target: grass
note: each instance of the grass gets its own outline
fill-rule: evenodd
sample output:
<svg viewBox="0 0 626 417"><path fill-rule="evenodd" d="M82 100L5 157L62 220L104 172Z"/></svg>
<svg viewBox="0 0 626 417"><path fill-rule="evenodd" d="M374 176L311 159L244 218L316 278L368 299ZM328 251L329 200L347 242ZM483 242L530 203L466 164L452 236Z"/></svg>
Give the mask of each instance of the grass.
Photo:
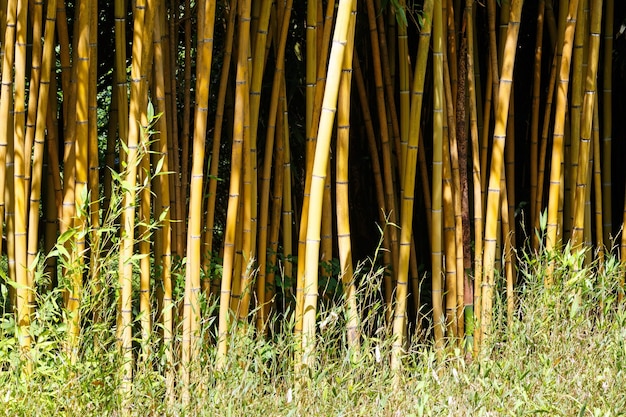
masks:
<svg viewBox="0 0 626 417"><path fill-rule="evenodd" d="M407 351L404 369L395 376L389 368L390 341L374 331L362 339L361 354L357 357L346 350L342 310L333 306L320 313L317 368L308 371L310 378L303 382L295 377L293 359L294 340L291 331L277 332L270 338L259 337L251 327L242 326L233 334L226 369L219 372L213 367L216 346L210 333L202 349L190 403L185 409L180 402L168 403L165 399L164 361L156 339L150 358L137 367L131 392L124 402L119 392L121 359L115 346L115 333L112 325L85 326L82 349L75 364L71 363L63 348L66 334L59 294L54 292L40 297L32 331L36 341L31 352L33 370L29 376L20 371L22 365L14 320L10 314L5 314L0 323L0 414L14 416L135 415L278 416L515 416L539 414L553 416L626 416L626 312L616 299L620 268L619 263L610 257L599 272L598 264L577 272L578 257L562 254L554 257L556 282L547 289L542 283L549 258L524 257L521 262L516 314L510 327L506 327L505 300L497 300L494 315L495 326L479 358L469 359L453 349L437 355L429 344L413 344ZM208 318L215 305L206 308Z"/></svg>

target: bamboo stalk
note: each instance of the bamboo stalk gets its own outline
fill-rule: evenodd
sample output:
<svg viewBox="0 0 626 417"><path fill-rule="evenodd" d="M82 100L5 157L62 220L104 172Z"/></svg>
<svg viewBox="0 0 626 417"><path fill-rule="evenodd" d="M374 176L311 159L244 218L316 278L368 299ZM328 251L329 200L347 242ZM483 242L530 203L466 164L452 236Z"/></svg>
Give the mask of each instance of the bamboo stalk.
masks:
<svg viewBox="0 0 626 417"><path fill-rule="evenodd" d="M340 77L346 45L353 0L340 0L339 4L327 74L326 84L315 150L315 155L311 180L311 192L307 223L304 296L302 344L303 353L302 364L310 368L314 365L315 351L315 344L318 279L318 268L321 219L322 212L321 207L323 200L323 188L325 180L329 156L330 142L336 108Z"/></svg>
<svg viewBox="0 0 626 417"><path fill-rule="evenodd" d="M507 120L511 94L513 68L515 63L515 55L523 0L514 0L511 6L511 15L508 28L502 66L503 70L500 79L495 129L493 137L493 145L487 203L485 230L483 263L484 271L482 286L482 300L480 325L481 335L481 343L490 334L493 300L494 270L500 198L500 187L503 164L502 160L506 136Z"/></svg>
<svg viewBox="0 0 626 417"><path fill-rule="evenodd" d="M216 367L221 368L225 365L227 349L227 339L229 327L229 310L235 254L235 239L240 197L243 153L245 98L248 94L248 71L247 54L249 39L250 0L244 0L240 5L240 34L239 38L236 81L235 119L234 123L228 208L224 240L223 273L221 285L218 338L218 348L216 360Z"/></svg>
<svg viewBox="0 0 626 417"><path fill-rule="evenodd" d="M594 0L591 15L589 40L590 39L588 63L585 81L585 87L580 130L580 142L578 158L578 164L574 205L574 213L572 236L572 248L577 251L583 250L583 230L591 225L585 226L585 212L588 189L589 163L592 150L592 132L597 83L598 64L600 52L600 42L602 18L602 0ZM594 156L598 158L599 154Z"/></svg>
<svg viewBox="0 0 626 417"><path fill-rule="evenodd" d="M572 0L569 4L566 27L564 33L564 38L561 62L559 70L557 95L552 150L549 197L546 248L549 251L557 247L559 230L561 225L559 221L559 207L563 205L561 199L562 177L562 163L564 155L565 116L567 104L567 96L569 83L570 61L572 53L574 34L576 27L576 17L578 9L578 0ZM546 284L550 284L552 279L550 270L546 277Z"/></svg>

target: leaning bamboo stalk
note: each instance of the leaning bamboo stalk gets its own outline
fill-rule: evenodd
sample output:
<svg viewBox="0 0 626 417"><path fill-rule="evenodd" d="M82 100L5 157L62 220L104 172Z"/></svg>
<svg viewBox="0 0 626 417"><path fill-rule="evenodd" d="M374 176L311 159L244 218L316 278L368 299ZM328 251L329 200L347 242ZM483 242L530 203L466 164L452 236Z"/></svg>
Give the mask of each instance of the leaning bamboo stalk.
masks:
<svg viewBox="0 0 626 417"><path fill-rule="evenodd" d="M298 254L304 254L306 250L306 238L310 198L311 176L321 111L326 79L325 75L327 67L328 55L327 51L330 40L334 10L335 0L328 1L326 14L327 24L323 24L322 3L318 1L318 11L316 51L320 51L317 62L317 76L311 122L311 128L307 132L305 161L306 160L305 182L298 236ZM297 346L302 347L301 339L303 330L303 319L305 272L306 267L304 262L297 262L295 325L294 331ZM302 362L300 356L302 351L296 350L295 362L297 367Z"/></svg>
<svg viewBox="0 0 626 417"><path fill-rule="evenodd" d="M376 18L376 24L380 50L380 59L384 85L385 95L389 98L387 102L388 109L388 115L387 119L388 125L388 130L391 134L392 146L400 163L402 161L401 152L402 154L400 139L400 129L395 100L391 98L395 96L393 88L392 72L390 66L390 61L395 58L389 52L385 27L382 13L377 13ZM401 178L402 170L401 164L397 166L398 170L395 175ZM376 0L376 10L381 10L382 8L380 0Z"/></svg>
<svg viewBox="0 0 626 417"><path fill-rule="evenodd" d="M397 279L396 306L394 313L393 330L394 338L391 362L392 369L399 369L401 362L401 356L404 349L404 333L406 325L406 302L408 290L408 274L410 254L410 244L413 226L415 180L417 167L417 158L419 147L419 141L425 79L431 37L433 6L433 1L427 1L424 5L425 23L421 29L411 97L408 140L404 168L401 219L401 232Z"/></svg>
<svg viewBox="0 0 626 417"><path fill-rule="evenodd" d="M559 72L552 150L550 180L547 228L546 250L550 251L558 245L558 234L560 225L559 218L560 207L562 206L561 196L562 178L562 163L564 155L564 130L570 68L570 62L572 53L574 33L576 28L576 19L578 8L578 0L572 0L569 4L566 27L565 25L563 48ZM546 277L546 283L550 283L552 279L550 270Z"/></svg>
<svg viewBox="0 0 626 417"><path fill-rule="evenodd" d="M371 114L368 103L363 76L360 66L357 50L354 50L353 65L353 69L358 91L361 111L367 139L376 193L376 200L380 224L384 226L387 222L385 215L388 211L385 207L386 205L384 193L384 188L379 157ZM392 308L391 310L393 290L391 274L384 274L383 281L383 286L384 290L383 294L386 307L386 319L389 324L392 319ZM389 233L383 233L382 239L383 259L385 265L392 265L389 240Z"/></svg>
<svg viewBox="0 0 626 417"><path fill-rule="evenodd" d="M31 154L34 144L34 133L38 103L37 98L39 94L41 71L43 28L42 24L43 6L43 1L39 0L32 4L32 36L31 69L29 85L28 111L26 122L26 131L24 147L26 153ZM31 158L26 158L24 170L25 175L26 199L29 200L31 175ZM29 280L32 275L29 270Z"/></svg>
<svg viewBox="0 0 626 417"><path fill-rule="evenodd" d="M237 320L243 320L247 314L249 305L252 277L252 271L254 268L255 258L253 241L254 241L253 223L255 223L256 197L254 190L257 175L254 171L256 156L252 149L252 140L250 130L250 110L249 106L250 98L249 93L245 98L244 110L243 151L243 179L242 183L243 191L243 199L240 199L240 219L238 225L241 225L241 243L236 245L236 254L240 261L240 268L238 271L236 262L235 273L239 281L239 293L233 291L233 295L239 294L239 301L235 304L231 303L231 308L235 311ZM248 71L252 70L251 66Z"/></svg>
<svg viewBox="0 0 626 417"><path fill-rule="evenodd" d="M445 329L444 333L452 343L456 343L457 334L457 320L458 316L457 301L457 269L456 256L457 252L455 236L455 214L454 199L452 187L452 171L450 159L450 150L449 141L450 129L448 121L448 117L447 100L444 99L444 119L442 144L443 184L442 198L443 220L443 243L445 287ZM446 53L444 48L444 73L447 72ZM450 88L449 83L445 82L446 75L444 75L444 90ZM444 97L448 94L444 91Z"/></svg>
<svg viewBox="0 0 626 417"><path fill-rule="evenodd" d="M267 253L270 186L273 150L276 133L276 123L278 119L277 115L279 110L280 100L284 75L284 55L293 0L289 0L283 14L283 19L280 23L280 32L278 40L275 70L272 87L269 118L267 122L268 126L266 137L265 151L261 183L261 190L259 228L259 254L257 288L258 301L261 307L257 319L257 326L260 330L267 324L265 315L266 309L264 305L269 301L266 297L266 287Z"/></svg>
<svg viewBox="0 0 626 417"><path fill-rule="evenodd" d="M257 191L256 146L261 94L261 86L266 62L265 58L268 40L268 32L272 2L265 0L255 7L258 13L253 20L252 31L254 37L251 42L253 53L251 66L250 103L249 117L251 122L249 129L249 140L245 142L244 155L245 167L244 192L246 196L246 214L244 218L244 242L243 251L248 265L243 271L242 279L244 290L240 307L238 313L239 318L245 318L248 314L252 288L252 263L257 256L255 248L256 244L257 227L253 227L256 223L257 203ZM265 151L271 158L273 142ZM258 230L265 226L267 231L267 224L258 226ZM263 190L261 194L261 199L266 198Z"/></svg>
<svg viewBox="0 0 626 417"><path fill-rule="evenodd" d="M495 258L500 198L500 183L503 166L503 155L506 136L507 120L511 94L513 69L515 62L516 50L523 0L514 0L511 6L511 14L507 34L501 75L500 79L495 128L493 138L493 145L487 203L485 230L483 263L484 269L482 288L482 303L480 324L482 341L489 334L492 316Z"/></svg>
<svg viewBox="0 0 626 417"><path fill-rule="evenodd" d="M288 157L285 151L285 146L288 142L288 125L284 77L283 75L281 91L279 98L279 111L277 115L276 140L272 200L270 219L267 256L265 261L266 271L261 269L261 258L264 254L259 250L259 301L263 300L264 304L257 316L257 329L266 332L268 323L271 323L270 317L276 292L276 273L281 273L277 262L279 246L279 235L281 224L283 203L287 206L287 202L283 197L285 182L285 161ZM290 262L285 255L283 258L284 276L292 277L287 275L286 268ZM285 297L290 297L292 293L290 286L284 286ZM264 284L261 288L261 277L265 271ZM284 232L285 236L291 236L291 232ZM291 253L288 247L286 253ZM288 227L284 223L283 228Z"/></svg>
<svg viewBox="0 0 626 417"><path fill-rule="evenodd" d="M47 7L46 22L44 36L40 84L39 91L34 133L34 145L29 212L28 265L32 265L36 258L39 235L38 231L39 221L39 213L41 202L42 173L45 147L45 132L50 100L56 100L55 95L49 96L51 71L54 57L54 41L56 17L56 0L49 0ZM30 276L29 283L32 288L34 281L34 276ZM52 190L47 191L52 195Z"/></svg>
<svg viewBox="0 0 626 417"><path fill-rule="evenodd" d="M554 94L556 86L557 60L557 55L554 55L552 61L549 80L544 113L544 119L543 123L539 153L537 184L537 189L535 195L535 208L533 230L539 230L540 223L539 222L543 199L544 181L546 166L547 143L548 143L550 124ZM544 238L537 233L533 233L532 247L534 251L539 251L540 240Z"/></svg>
<svg viewBox="0 0 626 417"><path fill-rule="evenodd" d="M315 345L318 279L318 266L323 195L323 191L329 157L330 143L336 108L339 84L346 45L353 0L340 0L337 15L330 58L328 68L315 151L311 181L311 191L308 216L306 239L305 272L302 347L303 351L302 364L310 367L314 365L315 351Z"/></svg>
<svg viewBox="0 0 626 417"><path fill-rule="evenodd" d="M398 214L396 208L396 188L394 179L398 174L393 168L392 159L392 145L388 127L387 104L385 97L384 81L383 76L381 52L377 31L376 12L374 8L373 0L367 0L367 13L369 25L373 63L376 100L377 105L384 177L383 175L386 209L388 210L389 222L393 224L397 224ZM398 259L399 247L397 229L393 226L389 231L390 239L392 264L392 268L391 272L395 281L398 268ZM392 294L384 296L391 298ZM387 308L391 308L390 304Z"/></svg>

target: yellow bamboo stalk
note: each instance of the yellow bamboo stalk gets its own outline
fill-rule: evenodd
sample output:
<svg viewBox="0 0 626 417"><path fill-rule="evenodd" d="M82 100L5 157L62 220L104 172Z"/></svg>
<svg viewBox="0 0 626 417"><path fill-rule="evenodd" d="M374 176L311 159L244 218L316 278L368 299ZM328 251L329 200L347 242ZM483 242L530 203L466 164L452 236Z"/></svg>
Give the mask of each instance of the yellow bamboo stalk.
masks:
<svg viewBox="0 0 626 417"><path fill-rule="evenodd" d="M313 367L315 356L315 346L318 275L318 266L323 195L323 191L329 156L330 142L336 109L338 92L344 53L346 46L353 0L340 0L339 4L327 74L326 84L316 144L311 183L311 192L307 223L304 297L302 347L303 351L302 364L309 367Z"/></svg>
<svg viewBox="0 0 626 417"><path fill-rule="evenodd" d="M245 0L240 4L239 17L240 27L238 50L235 101L235 123L234 121L229 197L224 238L223 273L221 285L218 333L218 348L216 360L216 367L221 368L226 364L227 343L229 320L229 310L235 253L235 241L242 176L244 129L245 98L248 94L248 72L247 53L249 42L250 0Z"/></svg>
<svg viewBox="0 0 626 417"><path fill-rule="evenodd" d="M211 67L213 54L213 39L216 3L212 1L203 1L198 4L203 21L199 28L198 45L198 61L196 69L196 88L192 162L190 186L189 215L189 222L187 240L187 254L183 328L182 366L183 370L183 401L187 400L190 378L192 362L198 359L200 348L200 272L201 256L202 200L205 148ZM189 341L185 344L187 337Z"/></svg>
<svg viewBox="0 0 626 417"><path fill-rule="evenodd" d="M141 331L141 360L145 365L145 361L150 355L150 348L149 343L152 332L152 308L150 300L151 284L151 265L150 254L151 250L150 229L152 198L150 179L150 128L149 124L154 120L148 120L148 106L153 104L148 100L148 85L152 67L148 64L152 62L153 52L153 35L156 4L153 0L147 0L146 6L147 8L144 26L144 36L143 41L145 46L142 51L142 61L141 75L143 92L146 96L140 118L140 152L142 156L138 169L138 180L141 185L139 192L138 225L138 250L140 258L139 263L139 304Z"/></svg>
<svg viewBox="0 0 626 417"><path fill-rule="evenodd" d="M54 43L56 16L56 0L50 0L47 5L46 21L42 57L41 75L36 116L36 120L34 132L34 145L29 212L28 265L32 265L36 258L39 239L38 227L41 198L42 172L44 161L44 155L45 131L49 106L49 101L57 99L53 94L49 100L50 80L54 57ZM33 269L29 269L29 287L33 289L34 275ZM49 195L54 195L50 189ZM54 203L52 198L49 202ZM55 217L56 219L56 210L54 210ZM53 204L52 209L57 206ZM52 234L48 232L48 236ZM30 313L32 314L32 307Z"/></svg>
<svg viewBox="0 0 626 417"><path fill-rule="evenodd" d="M500 79L496 118L493 140L493 145L487 203L485 230L483 263L484 271L482 286L482 302L480 323L482 341L490 331L493 300L494 270L500 199L500 183L503 166L502 160L504 149L512 83L512 79L522 6L524 0L513 0L511 7L511 13L504 52L502 70Z"/></svg>
<svg viewBox="0 0 626 417"><path fill-rule="evenodd" d="M72 356L74 360L78 352L80 331L80 314L79 310L83 283L83 270L84 264L83 259L86 243L88 192L87 184L88 180L88 108L89 86L89 42L90 30L89 25L91 5L89 1L85 0L79 3L78 23L79 35L76 52L76 96L75 107L76 121L74 145L75 149L75 179L74 202L76 209L73 226L76 230L75 253L75 266L71 268L68 308L70 313L69 332L69 343Z"/></svg>
<svg viewBox="0 0 626 417"><path fill-rule="evenodd" d="M564 205L563 236L569 236L572 232L574 209L574 201L576 197L576 188L577 174L579 167L579 147L581 139L581 124L584 82L582 77L587 71L587 56L583 56L587 37L587 22L583 11L587 8L587 0L580 0L578 6L578 26L574 36L574 45L572 55L572 63L571 102L569 109L570 133L566 136L565 151L566 180L564 184Z"/></svg>
<svg viewBox="0 0 626 417"><path fill-rule="evenodd" d="M272 2L265 0L258 5L259 13L252 29L254 36L252 47L253 55L251 64L250 109L249 117L252 122L249 128L249 141L244 144L248 149L244 149L244 159L246 167L244 185L246 206L246 214L244 218L244 237L243 251L247 266L242 269L242 284L243 290L241 304L238 313L239 318L243 319L248 315L252 286L252 277L253 267L252 263L257 256L255 251L257 227L252 226L257 223L256 219L257 205L257 192L256 145L261 93L261 87L265 65L266 48ZM267 151L271 158L272 152L271 147ZM262 191L261 198L265 197Z"/></svg>
<svg viewBox="0 0 626 417"><path fill-rule="evenodd" d="M204 241L204 247L202 252L203 260L203 267L208 278L212 282L207 282L203 283L203 291L208 295L209 293L216 294L219 287L219 277L214 277L210 276L210 268L213 261L213 241L215 230L215 208L217 197L217 191L221 142L223 126L225 100L228 83L230 67L232 59L232 48L234 39L235 19L237 12L237 0L231 0L227 26L222 67L218 92L217 105L214 130L208 186L208 199L206 211L207 211Z"/></svg>
<svg viewBox="0 0 626 417"><path fill-rule="evenodd" d="M574 213L572 236L572 248L577 251L583 250L583 233L585 228L589 229L590 225L585 226L585 213L587 194L590 187L587 186L588 182L590 155L592 151L592 129L596 96L598 64L600 52L600 42L602 19L602 0L594 0L591 14L589 38L589 53L587 70L585 80L585 88L580 131L580 141L574 205ZM601 156L596 154L595 159Z"/></svg>
<svg viewBox="0 0 626 417"><path fill-rule="evenodd" d="M20 330L20 349L22 355L27 355L31 345L30 326L31 317L30 310L30 300L35 297L30 293L33 289L29 282L27 259L27 192L25 175L26 159L30 159L30 148L27 155L25 150L26 94L26 54L27 32L27 19L28 1L18 0L17 9L15 56L15 70L13 91L14 97L14 130L13 134L14 148L14 181L12 198L14 221L14 250L15 274L14 279L17 284L17 323ZM29 361L25 368L29 373L31 365Z"/></svg>
<svg viewBox="0 0 626 417"><path fill-rule="evenodd" d="M401 357L404 350L404 336L406 325L406 302L408 291L408 275L411 237L413 231L414 195L420 132L424 85L429 52L429 48L432 31L433 1L425 2L423 10L425 18L421 29L411 95L409 129L404 166L401 218L401 232L397 279L397 285L393 327L393 333L394 337L391 362L392 369L399 369L401 362Z"/></svg>
<svg viewBox="0 0 626 417"><path fill-rule="evenodd" d="M433 80L434 84L433 105L433 159L432 182L432 224L431 241L432 285L433 318L435 342L435 348L440 352L443 347L445 330L445 317L443 309L443 273L442 232L443 228L442 209L443 188L442 184L443 176L443 139L444 109L443 60L443 25L442 6L441 2L435 2L433 16L433 67L434 75Z"/></svg>
<svg viewBox="0 0 626 417"><path fill-rule="evenodd" d="M288 141L288 126L284 76L279 97L279 110L277 114L276 141L274 171L274 178L272 194L273 198L270 219L269 243L265 262L267 275L263 275L264 282L263 291L259 290L259 301L264 300L264 305L257 315L257 329L264 332L267 330L267 325L271 323L270 316L274 304L276 272L280 273L277 257L279 246L279 236L282 214L285 177L285 159L289 157L285 154L285 145ZM261 268L261 258L263 254L259 248L259 278L258 285L261 289L261 277L264 272ZM285 286L283 290L285 298L291 297L293 292L291 286ZM285 277L292 277L285 272L290 261L284 255L283 264Z"/></svg>
<svg viewBox="0 0 626 417"><path fill-rule="evenodd" d="M4 236L3 232L6 206L5 189L5 184L7 184L7 178L12 178L9 174L7 167L9 138L12 137L12 123L9 123L10 119L10 110L12 102L12 87L15 46L15 36L17 13L17 0L8 0L5 18L6 25L5 30L2 34L4 41L1 46L2 48L2 83L0 89L0 120L7 121L0 130L0 221L0 235ZM2 248L2 242L0 239L0 251Z"/></svg>
<svg viewBox="0 0 626 417"><path fill-rule="evenodd" d="M327 5L326 16L327 24L323 24L322 3L318 2L317 40L316 50L319 51L317 63L317 78L313 109L313 114L311 118L311 129L307 132L306 147L306 160L305 183L298 237L298 254L304 254L306 250L306 235L307 231L311 181L312 175L313 163L325 85L325 77L328 59L328 53L322 51L327 51L330 40L334 10L335 0L330 0ZM300 261L297 266L295 324L294 332L297 346L302 347L301 338L303 327L304 291L306 266L304 262ZM299 357L300 351L296 350L295 362L297 367L302 362ZM303 256L299 255L301 260Z"/></svg>
<svg viewBox="0 0 626 417"><path fill-rule="evenodd" d="M161 205L156 207L155 217L163 219L160 231L160 257L155 259L157 266L160 266L160 277L163 288L162 310L158 313L162 316L163 341L166 364L165 376L166 380L166 397L169 401L173 401L175 377L173 343L173 300L171 271L172 267L171 248L170 199L170 175L157 175L158 192L157 196ZM156 111L160 116L157 121L157 139L155 145L161 158L162 173L169 173L169 163L167 129L168 122L171 116L168 111L165 94L164 60L163 53L161 22L164 15L163 4L156 11L153 34L154 62L154 96Z"/></svg>
<svg viewBox="0 0 626 417"><path fill-rule="evenodd" d="M253 206L256 210L256 197L253 183L256 179L256 173L254 170L252 158L256 161L256 155L253 156L252 146L250 134L250 124L249 95L245 96L243 159L243 199L240 199L240 216L239 225L241 225L241 243L236 246L236 251L240 262L238 271L236 263L235 273L239 278L239 299L235 306L231 302L231 307L236 313L237 319L242 320L247 314L251 289L251 276L254 265L253 224L255 216L253 213ZM237 294L233 291L233 295Z"/></svg>
<svg viewBox="0 0 626 417"><path fill-rule="evenodd" d="M407 25L401 24L397 27L398 49L398 69L400 116L400 138L401 148L400 179L404 182L404 171L406 164L406 159L410 130L410 111L411 101L409 80L410 76L409 72L410 62L410 57L408 51L408 40ZM406 0L400 0L400 7L406 10Z"/></svg>
<svg viewBox="0 0 626 417"><path fill-rule="evenodd" d="M26 153L30 154L33 148L34 140L34 133L38 103L37 97L39 93L41 74L42 48L43 28L42 24L43 8L43 1L38 0L32 4L32 36L31 69L29 85L28 111L26 122L26 131L24 147ZM25 176L26 197L29 201L31 174L31 158L26 158L24 170ZM33 275L29 270L29 281ZM30 228L28 232L30 235Z"/></svg>
<svg viewBox="0 0 626 417"><path fill-rule="evenodd" d="M558 236L560 232L559 212L562 205L561 197L562 179L562 165L564 149L564 130L569 80L570 66L578 6L578 0L572 0L569 5L564 35L563 49L559 71L552 151L548 210L547 229L546 250L550 251L558 245ZM552 278L549 270L546 279L546 284L551 283Z"/></svg>
<svg viewBox="0 0 626 417"><path fill-rule="evenodd" d="M352 14L350 20L346 50L343 59L343 67L339 89L337 122L336 203L337 233L340 267L340 276L344 290L345 306L347 321L346 329L348 346L357 357L360 344L359 335L359 314L356 297L356 288L353 271L349 208L349 163L350 121L350 100L352 69L352 63L356 21L356 2L353 2Z"/></svg>
<svg viewBox="0 0 626 417"><path fill-rule="evenodd" d="M458 316L457 305L457 269L456 256L457 252L455 236L455 214L454 199L452 185L452 169L450 159L449 135L450 129L448 121L448 109L444 106L444 117L442 151L443 175L443 191L442 195L443 217L444 260L445 292L445 335L455 344L457 336L457 320ZM447 71L446 58L446 53L444 48L444 73ZM449 89L450 85L445 81L446 77L444 74L444 90ZM444 97L449 93L444 92ZM443 103L447 106L447 100Z"/></svg>
<svg viewBox="0 0 626 417"><path fill-rule="evenodd" d="M134 12L130 98L128 132L126 147L127 151L125 181L127 188L124 192L123 200L122 225L122 234L119 265L120 297L120 320L118 332L119 344L125 362L121 369L122 375L122 392L129 392L132 381L133 364L132 341L132 275L133 271L131 259L133 255L135 218L136 177L141 156L139 152L140 138L139 124L141 119L141 111L145 111L144 89L141 82L144 41L144 26L146 11L146 4L144 0L140 0L135 3Z"/></svg>
<svg viewBox="0 0 626 417"><path fill-rule="evenodd" d="M474 324L473 329L467 324L468 345L472 341L469 337L473 337L473 351L476 356L480 340L479 322L475 319L480 317L481 305L482 270L483 226L483 212L481 182L481 168L479 150L479 139L476 85L474 66L475 55L474 50L475 37L474 28L474 21L473 2L466 2L467 42L467 79L469 98L470 120L470 130L472 149L472 167L474 210L474 279L473 312L472 320Z"/></svg>
<svg viewBox="0 0 626 417"><path fill-rule="evenodd" d="M313 114L311 118L311 129L307 132L306 147L306 165L304 189L304 195L302 201L302 215L300 219L298 238L298 254L306 252L306 233L308 221L309 201L311 194L311 173L313 169L313 162L323 96L326 80L324 76L328 59L328 48L336 2L332 0L327 3L326 18L329 24L323 25L322 3L318 1L317 20L318 31L316 52L319 58L317 62L317 81L315 85L315 97L313 103ZM302 332L302 322L304 303L304 275L305 267L304 262L298 262L298 276L296 282L296 323L294 331L296 339L300 339ZM296 367L301 361L296 357ZM296 356L301 354L296 349ZM303 345L297 340L297 345ZM322 35L318 34L321 29Z"/></svg>
<svg viewBox="0 0 626 417"><path fill-rule="evenodd" d="M102 289L101 271L95 266L100 256L100 210L101 206L100 189L100 180L98 140L97 89L98 49L97 45L98 23L98 0L92 0L88 11L90 31L89 44L88 103L88 135L87 139L88 145L88 189L90 201L87 213L89 217L89 241L90 267L89 271L92 293L99 302ZM93 321L97 323L101 321L103 312L103 303L94 307ZM149 257L145 261L150 262Z"/></svg>

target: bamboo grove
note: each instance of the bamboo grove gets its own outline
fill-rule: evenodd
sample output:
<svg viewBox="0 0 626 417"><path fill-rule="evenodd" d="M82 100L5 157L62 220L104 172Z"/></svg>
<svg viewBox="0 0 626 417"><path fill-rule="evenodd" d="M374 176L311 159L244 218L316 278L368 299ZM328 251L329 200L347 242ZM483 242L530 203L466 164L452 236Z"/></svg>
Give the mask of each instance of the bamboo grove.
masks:
<svg viewBox="0 0 626 417"><path fill-rule="evenodd" d="M8 290L4 310L14 312L26 370L33 341L28 328L37 310L37 294L59 289L66 312L68 356L75 361L85 343L84 328L108 320L123 358L122 390L130 390L134 369L145 360L155 339L163 352L168 396L180 385L186 398L201 343L216 345L215 368L223 368L229 353L229 341L241 327L254 326L259 333L292 332L299 344L293 353L298 368L315 366L319 305L331 302L343 305L347 347L358 357L366 306L359 303L362 261L368 257L385 270L377 279L383 333L394 341L390 366L399 369L409 339L431 340L439 351L457 346L477 355L490 330L495 296L506 297L508 316L514 315L517 251L567 250L585 253L585 262L603 258L607 251L626 254L623 163L622 126L613 123L613 112L623 108L624 71L619 44L626 38L619 26L626 10L612 0L487 0L485 4L471 0L338 0L298 2L291 0L179 0L0 1L1 78L0 103L0 221L8 268L1 273ZM101 305L88 311L81 307L88 297ZM201 306L213 302L219 306L214 312ZM103 313L111 306L118 313L112 318ZM101 260L116 258L115 268Z"/></svg>

